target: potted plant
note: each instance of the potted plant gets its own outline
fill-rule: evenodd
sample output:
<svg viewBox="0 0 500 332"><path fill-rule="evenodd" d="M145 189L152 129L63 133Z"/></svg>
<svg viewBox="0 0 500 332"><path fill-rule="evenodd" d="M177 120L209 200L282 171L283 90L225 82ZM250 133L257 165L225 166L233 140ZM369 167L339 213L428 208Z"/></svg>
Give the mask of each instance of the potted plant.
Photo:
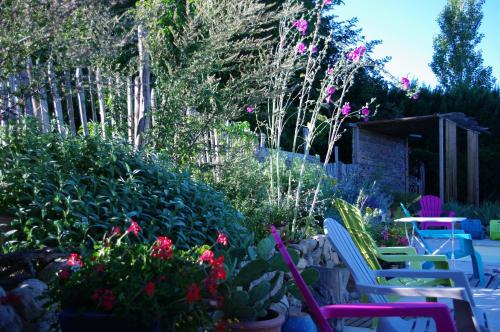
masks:
<svg viewBox="0 0 500 332"><path fill-rule="evenodd" d="M291 292L294 296L301 298L295 284L287 275L289 271L281 256L275 249L275 243L273 237L268 237L261 240L256 246L252 246L253 239L249 239L248 243L241 244L241 248L232 248L221 253L226 259L228 270L228 279L218 287L223 298L219 316L224 318L218 323L233 331L256 331L269 332L280 331L285 321L284 315L271 309L272 303L279 303L287 292ZM317 271L309 267L301 273L308 284L314 283L318 276ZM296 251L290 250L296 264L299 256Z"/></svg>
<svg viewBox="0 0 500 332"><path fill-rule="evenodd" d="M51 287L50 296L60 309L60 323L62 331L108 331L112 330L133 331L195 330L199 328L211 329L215 326L217 317L214 313L217 309L218 292L209 292L203 281L212 276L213 287L218 287L225 278L224 257L220 256L209 264L206 260L206 252L213 248L227 243L227 239L222 233L213 247L199 246L184 250L176 250L169 237L159 236L153 244L140 243L130 238L130 234L137 236L141 229L133 220L127 231L121 235L118 227L111 230L101 242L95 244L93 250L82 253L73 253L67 258L66 266L57 273L58 277Z"/></svg>

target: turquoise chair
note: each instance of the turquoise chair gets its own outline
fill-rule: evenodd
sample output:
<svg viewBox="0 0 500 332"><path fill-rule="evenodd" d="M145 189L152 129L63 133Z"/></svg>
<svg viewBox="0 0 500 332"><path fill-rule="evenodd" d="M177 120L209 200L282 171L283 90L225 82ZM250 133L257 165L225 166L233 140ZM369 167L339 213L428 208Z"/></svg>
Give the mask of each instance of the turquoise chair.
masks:
<svg viewBox="0 0 500 332"><path fill-rule="evenodd" d="M483 286L485 281L484 276L483 265L481 255L474 249L471 235L466 233L462 230L454 230L454 238L460 240L460 246L452 252L439 253L445 255L449 258L453 256L457 259L469 256L471 257L474 278L480 279L480 285ZM426 240L427 239L450 239L452 235L451 230L420 230L417 223L413 222L412 224L416 235L427 253L432 255L433 250ZM400 205L406 217L411 217L411 213L407 209L401 202ZM426 268L428 263L425 263L423 267Z"/></svg>

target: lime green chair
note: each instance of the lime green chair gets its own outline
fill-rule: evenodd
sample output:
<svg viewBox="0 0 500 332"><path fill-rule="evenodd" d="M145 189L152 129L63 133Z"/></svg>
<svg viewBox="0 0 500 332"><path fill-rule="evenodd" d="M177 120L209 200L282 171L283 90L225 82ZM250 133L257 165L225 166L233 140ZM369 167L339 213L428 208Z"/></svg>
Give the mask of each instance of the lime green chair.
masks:
<svg viewBox="0 0 500 332"><path fill-rule="evenodd" d="M414 247L378 247L373 239L368 232L363 221L361 212L356 206L352 205L341 199L336 199L335 203L345 226L359 250L372 270L381 270L382 268L379 259L386 262L395 263L408 263L409 267L413 269L422 269L423 264L427 262L432 262L437 269L442 269L447 270L449 266L447 257L443 255L419 255ZM418 286L431 286L438 285L451 286L451 281L448 279L422 279L400 278L384 279L378 280L382 284L396 285L398 284Z"/></svg>
<svg viewBox="0 0 500 332"><path fill-rule="evenodd" d="M489 224L490 234L490 239L495 240L500 240L500 220L490 220L490 226Z"/></svg>

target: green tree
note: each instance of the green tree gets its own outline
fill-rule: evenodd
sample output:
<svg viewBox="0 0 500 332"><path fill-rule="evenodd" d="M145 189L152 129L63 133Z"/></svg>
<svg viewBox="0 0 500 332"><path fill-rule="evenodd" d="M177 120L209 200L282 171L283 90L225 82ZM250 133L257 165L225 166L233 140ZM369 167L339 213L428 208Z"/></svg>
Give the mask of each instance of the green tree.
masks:
<svg viewBox="0 0 500 332"><path fill-rule="evenodd" d="M443 88L447 90L452 90L459 87L473 86L491 89L495 82L491 74L491 66L484 67L481 51L475 48L482 40L483 34L479 33L479 28L483 17L482 8L485 0L448 0L448 2L438 19L441 32L434 40L434 53L432 61L430 65Z"/></svg>

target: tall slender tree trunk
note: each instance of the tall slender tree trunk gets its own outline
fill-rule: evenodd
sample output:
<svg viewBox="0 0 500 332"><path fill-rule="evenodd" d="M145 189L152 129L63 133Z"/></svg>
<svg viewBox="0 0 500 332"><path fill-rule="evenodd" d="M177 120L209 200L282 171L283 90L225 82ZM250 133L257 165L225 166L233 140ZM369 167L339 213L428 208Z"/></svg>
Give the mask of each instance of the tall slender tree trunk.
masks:
<svg viewBox="0 0 500 332"><path fill-rule="evenodd" d="M81 124L83 129L84 135L84 136L88 136L89 134L88 126L87 121L87 113L85 99L85 93L83 85L82 69L77 67L75 76L76 78L76 82L77 96L80 116Z"/></svg>
<svg viewBox="0 0 500 332"><path fill-rule="evenodd" d="M64 125L64 121L62 107L61 98L57 87L58 83L56 79L54 70L52 62L48 62L48 72L50 88L53 101L54 109L58 131L63 137L66 137L66 129Z"/></svg>
<svg viewBox="0 0 500 332"><path fill-rule="evenodd" d="M8 102L7 87L5 82L4 81L0 81L0 125L4 127L7 123L6 112L8 106Z"/></svg>
<svg viewBox="0 0 500 332"><path fill-rule="evenodd" d="M9 96L8 100L9 108L9 117L11 117L15 119L18 119L19 111L19 101L17 95L17 90L18 90L16 77L12 74L10 74L9 76L8 74L9 88Z"/></svg>
<svg viewBox="0 0 500 332"><path fill-rule="evenodd" d="M106 136L106 113L104 97L101 73L101 69L97 67L96 74L96 82L98 99L99 111L101 123L102 136L105 140Z"/></svg>
<svg viewBox="0 0 500 332"><path fill-rule="evenodd" d="M64 73L64 88L67 111L71 134L75 135L77 134L75 119L74 115L73 100L71 81L71 79L69 71L65 70Z"/></svg>
<svg viewBox="0 0 500 332"><path fill-rule="evenodd" d="M141 89L140 80L139 76L137 76L134 81L134 144L135 146L135 142L138 131L138 125L140 113L140 101Z"/></svg>

